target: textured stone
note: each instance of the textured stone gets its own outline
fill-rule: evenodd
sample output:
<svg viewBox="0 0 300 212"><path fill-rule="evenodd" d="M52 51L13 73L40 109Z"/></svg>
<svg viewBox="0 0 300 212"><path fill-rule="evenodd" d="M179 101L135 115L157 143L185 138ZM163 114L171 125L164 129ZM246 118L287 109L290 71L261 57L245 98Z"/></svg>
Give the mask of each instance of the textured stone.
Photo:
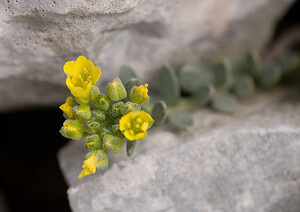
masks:
<svg viewBox="0 0 300 212"><path fill-rule="evenodd" d="M68 92L64 84L65 78L62 68L66 60L73 60L80 55L84 55L93 60L95 64L99 66L103 72L101 79L101 88L105 87L105 81L115 78L122 64L131 65L138 73L142 80L153 78L157 69L167 61L174 65L178 65L184 62L190 62L200 59L210 59L218 53L226 51L235 55L242 55L251 48L261 50L271 35L275 23L294 0L230 0L226 1L214 0L188 0L184 1L174 0L83 0L28 0L24 1L16 0L1 0L0 9L0 86L0 110L5 110L35 105L55 105L63 103ZM255 36L251 35L255 32Z"/></svg>
<svg viewBox="0 0 300 212"><path fill-rule="evenodd" d="M207 211L226 211L230 212L249 211L262 211L279 212L283 211L296 212L300 211L300 165L300 127L300 105L299 96L293 96L295 92L278 89L271 94L259 94L242 103L236 113L232 115L216 113L206 110L195 111L193 115L195 119L195 125L190 131L174 132L166 126L152 129L146 141L137 144L135 152L132 158L126 158L124 151L118 158L113 158L109 168L80 180L76 179L84 156L83 144L79 142L71 143L59 152L60 165L69 185L68 194L71 206L74 212L85 211Z"/></svg>

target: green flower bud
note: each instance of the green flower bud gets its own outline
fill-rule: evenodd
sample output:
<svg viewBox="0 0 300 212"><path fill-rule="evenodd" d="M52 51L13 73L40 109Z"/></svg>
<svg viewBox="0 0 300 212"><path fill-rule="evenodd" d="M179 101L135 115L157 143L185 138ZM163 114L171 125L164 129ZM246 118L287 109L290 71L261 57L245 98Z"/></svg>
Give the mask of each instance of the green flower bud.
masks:
<svg viewBox="0 0 300 212"><path fill-rule="evenodd" d="M113 154L117 154L120 153L121 150L124 144L124 141L121 139L117 137L107 134L103 137L104 146L107 150Z"/></svg>
<svg viewBox="0 0 300 212"><path fill-rule="evenodd" d="M100 91L98 87L97 86L93 86L92 84L90 92L90 100L92 100L96 99L100 97Z"/></svg>
<svg viewBox="0 0 300 212"><path fill-rule="evenodd" d="M108 156L107 151L106 151L102 149L101 149L97 151L96 155L96 159L98 163L97 168L104 169L108 166Z"/></svg>
<svg viewBox="0 0 300 212"><path fill-rule="evenodd" d="M136 103L128 102L126 103L125 103L122 107L120 111L122 115L125 115L129 113L130 112L137 112L141 111L141 106L138 104Z"/></svg>
<svg viewBox="0 0 300 212"><path fill-rule="evenodd" d="M106 111L109 108L111 100L110 99L107 95L103 94L100 94L99 98L97 98L91 101L91 104L94 108L99 109Z"/></svg>
<svg viewBox="0 0 300 212"><path fill-rule="evenodd" d="M85 122L91 119L92 118L91 109L89 105L78 105L74 107L73 106L72 111L73 113L78 120L83 123L84 122Z"/></svg>
<svg viewBox="0 0 300 212"><path fill-rule="evenodd" d="M65 137L70 139L77 140L81 139L83 132L83 128L81 123L77 120L67 119L69 120L65 120L64 124L63 122L63 127L61 128L60 133Z"/></svg>
<svg viewBox="0 0 300 212"><path fill-rule="evenodd" d="M124 139L125 137L124 136L120 130L120 125L118 124L114 124L116 125L112 125L112 130L115 136L120 137L118 138Z"/></svg>
<svg viewBox="0 0 300 212"><path fill-rule="evenodd" d="M86 154L85 159L87 159L91 157L93 155L97 153L97 150L93 150L95 151L91 151Z"/></svg>
<svg viewBox="0 0 300 212"><path fill-rule="evenodd" d="M103 145L103 143L99 135L95 134L91 135L86 136L85 141L85 146L88 151L92 151L94 150L101 149Z"/></svg>
<svg viewBox="0 0 300 212"><path fill-rule="evenodd" d="M98 122L94 120L91 120L87 122L84 125L84 130L89 134L94 134L98 132L98 130L99 132L101 128L101 124Z"/></svg>
<svg viewBox="0 0 300 212"><path fill-rule="evenodd" d="M127 95L126 90L123 84L119 78L117 77L110 83L108 83L107 88L107 92L112 101L118 101L124 99Z"/></svg>
<svg viewBox="0 0 300 212"><path fill-rule="evenodd" d="M105 113L101 110L97 109L96 109L92 111L92 114L96 121L101 122L105 121L106 119Z"/></svg>
<svg viewBox="0 0 300 212"><path fill-rule="evenodd" d="M121 108L123 107L124 103L125 102L116 102L118 103L114 103L110 109L110 111L109 109L111 117L113 117L113 118L121 116Z"/></svg>
<svg viewBox="0 0 300 212"><path fill-rule="evenodd" d="M87 105L89 103L89 99L84 99L76 97L75 99L78 104L83 105Z"/></svg>
<svg viewBox="0 0 300 212"><path fill-rule="evenodd" d="M103 137L108 134L110 135L114 134L106 128L104 127L102 127L99 132L100 135L103 140Z"/></svg>
<svg viewBox="0 0 300 212"><path fill-rule="evenodd" d="M87 159L96 154L96 155L95 159L97 164L96 168L105 169L107 167L108 163L108 155L107 151L103 149L99 149L99 150L90 151L90 152L86 154L86 159Z"/></svg>
<svg viewBox="0 0 300 212"><path fill-rule="evenodd" d="M148 102L149 100L148 91L147 86L148 88L148 84L144 84L146 85L141 85L137 87L137 86L132 87L130 94L131 101L134 103L136 103L142 105Z"/></svg>
<svg viewBox="0 0 300 212"><path fill-rule="evenodd" d="M127 97L126 97L124 102L126 102L130 101L130 92L132 88L132 87L141 85L141 83L139 79L133 78L131 79L125 84L124 85L127 93Z"/></svg>

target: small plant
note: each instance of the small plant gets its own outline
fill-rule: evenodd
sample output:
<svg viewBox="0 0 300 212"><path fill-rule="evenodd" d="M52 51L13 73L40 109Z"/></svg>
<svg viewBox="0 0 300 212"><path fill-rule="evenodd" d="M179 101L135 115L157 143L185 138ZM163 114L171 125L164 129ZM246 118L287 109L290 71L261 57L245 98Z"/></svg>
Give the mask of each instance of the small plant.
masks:
<svg viewBox="0 0 300 212"><path fill-rule="evenodd" d="M148 84L142 85L130 67L122 67L120 74L120 78L116 78L107 85L107 94L101 93L96 84L101 74L100 69L93 65L92 61L87 59L82 55L75 61L69 61L64 66L64 71L67 75L66 84L75 98L75 103L73 97L68 97L66 101L60 108L64 113L65 121L60 131L64 137L75 140L80 140L83 136L85 139L85 145L87 152L86 159L83 163L82 170L78 177L81 178L85 176L96 172L97 169L103 169L107 167L108 163L108 153L119 154L126 141L127 155L132 156L137 140L141 140L147 136L147 131L152 125L154 121L150 115L142 109L142 105L148 102L150 98L148 95Z"/></svg>
<svg viewBox="0 0 300 212"><path fill-rule="evenodd" d="M260 86L263 88L271 88L277 85L285 74L287 74L300 67L300 55L296 52L285 52L279 57L268 63L264 63L258 52L253 51L249 53L241 61L236 61L228 56L223 56L217 59L212 67L208 68L201 64L186 64L181 67L177 73L170 65L165 65L158 71L157 78L160 97L152 98L151 102L144 106L152 115L157 124L161 124L165 121L169 122L172 126L178 129L183 130L187 129L193 125L193 120L188 111L198 106L208 106L217 111L227 113L231 113L236 110L239 101L252 95L257 87ZM168 111L166 106L164 105L168 105Z"/></svg>

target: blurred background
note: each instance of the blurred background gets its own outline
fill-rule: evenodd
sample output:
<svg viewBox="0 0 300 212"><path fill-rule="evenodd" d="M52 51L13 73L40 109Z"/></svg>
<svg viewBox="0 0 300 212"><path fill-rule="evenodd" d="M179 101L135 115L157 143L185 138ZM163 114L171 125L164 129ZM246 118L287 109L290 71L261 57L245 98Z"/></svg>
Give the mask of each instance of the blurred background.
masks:
<svg viewBox="0 0 300 212"><path fill-rule="evenodd" d="M80 55L84 55L95 63L104 72L100 80L104 84L116 76L121 65L126 64L131 65L143 80L154 82L155 71L166 61L177 67L186 62L198 61L207 62L220 53L228 53L238 58L253 49L265 53L269 51L279 38L290 30L300 26L300 1L286 0L257 0L249 1L243 0L217 1L192 0L184 1L159 1L151 0L111 1L108 6L106 1L87 1L83 0L65 1L32 0L28 1L2 1L0 7L0 114L2 138L0 152L1 165L0 184L0 211L70 211L66 191L68 187L59 168L57 157L58 150L68 142L58 132L64 120L58 107L70 93L64 83L66 78L62 68L66 61L75 59Z"/></svg>

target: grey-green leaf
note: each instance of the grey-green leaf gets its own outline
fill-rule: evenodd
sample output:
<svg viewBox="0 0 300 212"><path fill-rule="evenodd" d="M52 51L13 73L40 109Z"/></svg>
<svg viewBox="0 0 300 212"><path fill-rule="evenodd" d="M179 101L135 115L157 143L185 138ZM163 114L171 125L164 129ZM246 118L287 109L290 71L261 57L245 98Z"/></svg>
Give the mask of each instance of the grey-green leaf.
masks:
<svg viewBox="0 0 300 212"><path fill-rule="evenodd" d="M253 93L255 89L255 85L254 80L250 75L245 75L241 76L237 79L233 88L233 91L236 96L240 98L244 98L249 96Z"/></svg>
<svg viewBox="0 0 300 212"><path fill-rule="evenodd" d="M261 74L260 79L261 85L267 88L269 88L273 87L278 84L282 77L282 70L279 65L275 64L270 64L270 65L266 67L263 71L262 76Z"/></svg>
<svg viewBox="0 0 300 212"><path fill-rule="evenodd" d="M233 81L233 68L232 64L230 60L226 58L223 59L217 62L214 68L214 72L215 80L216 85L220 87L226 87L230 85Z"/></svg>
<svg viewBox="0 0 300 212"><path fill-rule="evenodd" d="M214 109L221 112L230 113L234 112L237 106L238 101L236 97L233 95L229 93L224 93L217 95L212 101L212 105L213 109Z"/></svg>
<svg viewBox="0 0 300 212"><path fill-rule="evenodd" d="M244 72L245 72L251 75L256 78L260 76L262 72L261 63L261 58L259 52L255 51L250 51L246 56L244 60Z"/></svg>
<svg viewBox="0 0 300 212"><path fill-rule="evenodd" d="M215 88L213 84L211 83L205 83L207 84L202 84L198 89L196 94L195 95L196 100L197 104L202 105L204 105L208 103L210 99L214 96L215 92Z"/></svg>
<svg viewBox="0 0 300 212"><path fill-rule="evenodd" d="M179 80L178 79L173 68L169 65L165 65L159 70L158 75L158 83L159 91L161 94L163 98L168 105L174 105L178 102L180 94Z"/></svg>
<svg viewBox="0 0 300 212"><path fill-rule="evenodd" d="M201 66L194 64L187 64L182 67L179 74L179 79L182 90L183 90L188 93L193 93L197 92L197 89L203 84L212 81L212 75L209 70Z"/></svg>
<svg viewBox="0 0 300 212"><path fill-rule="evenodd" d="M120 70L120 71L119 75L121 80L124 85L126 85L127 82L133 78L134 78L138 79L137 75L131 67L126 65L123 65Z"/></svg>
<svg viewBox="0 0 300 212"><path fill-rule="evenodd" d="M127 152L127 156L130 157L131 157L134 152L136 144L136 140L132 141L127 140L126 148Z"/></svg>
<svg viewBox="0 0 300 212"><path fill-rule="evenodd" d="M192 126L193 126L194 122L192 116L186 111L177 111L179 112L174 112L169 115L168 118L169 123L174 127L180 130L185 130Z"/></svg>
<svg viewBox="0 0 300 212"><path fill-rule="evenodd" d="M158 101L154 106L152 112L152 116L155 121L155 124L163 124L165 122L167 114L167 106L165 102L163 101Z"/></svg>
<svg viewBox="0 0 300 212"><path fill-rule="evenodd" d="M286 52L281 58L280 63L281 69L282 67L283 74L287 74L296 70L300 68L300 54L295 52Z"/></svg>

